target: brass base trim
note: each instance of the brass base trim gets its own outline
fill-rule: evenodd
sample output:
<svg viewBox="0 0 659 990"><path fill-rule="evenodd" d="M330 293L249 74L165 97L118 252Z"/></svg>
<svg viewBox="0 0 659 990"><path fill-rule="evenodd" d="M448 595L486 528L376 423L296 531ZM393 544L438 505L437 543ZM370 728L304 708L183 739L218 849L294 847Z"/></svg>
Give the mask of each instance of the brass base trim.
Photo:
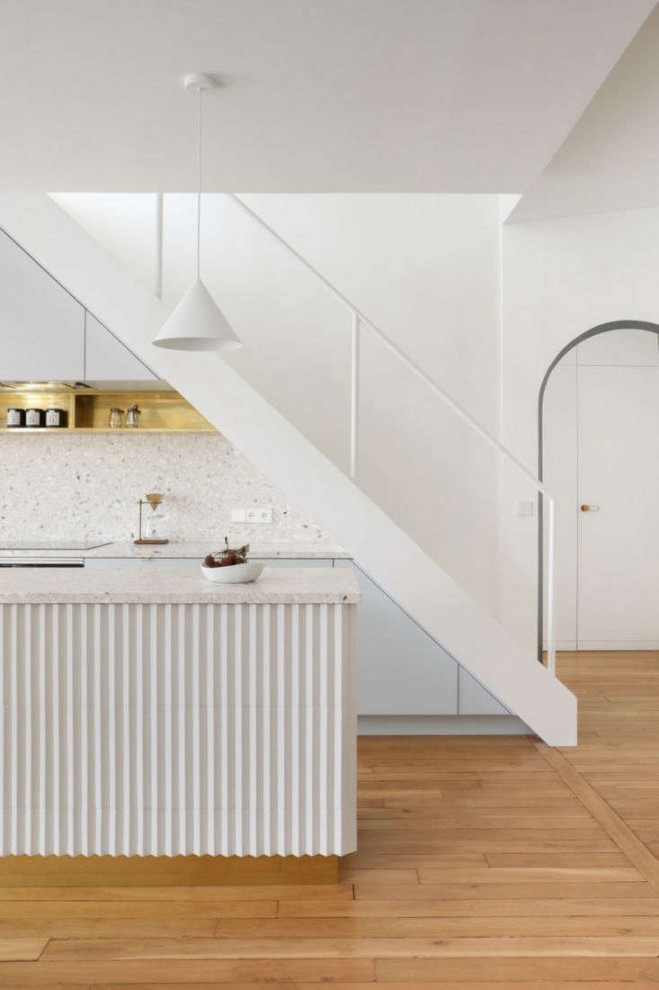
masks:
<svg viewBox="0 0 659 990"><path fill-rule="evenodd" d="M115 886L196 886L294 884L332 884L338 881L338 856L292 856L228 857L204 855L167 857L141 856L12 856L0 857L0 887Z"/></svg>

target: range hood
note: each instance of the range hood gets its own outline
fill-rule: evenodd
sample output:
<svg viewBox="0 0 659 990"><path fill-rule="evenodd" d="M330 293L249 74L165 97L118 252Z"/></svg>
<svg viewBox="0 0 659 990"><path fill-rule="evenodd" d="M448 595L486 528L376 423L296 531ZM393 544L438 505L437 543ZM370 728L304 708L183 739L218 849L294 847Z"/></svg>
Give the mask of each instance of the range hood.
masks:
<svg viewBox="0 0 659 990"><path fill-rule="evenodd" d="M59 393L67 392L71 393L90 392L114 392L155 391L162 392L173 391L172 386L164 380L158 379L141 380L119 381L115 380L89 381L0 381L0 392Z"/></svg>
<svg viewBox="0 0 659 990"><path fill-rule="evenodd" d="M68 391L74 392L80 390L94 390L94 386L87 383L72 381L51 381L7 382L1 381L0 388L3 391L37 392Z"/></svg>

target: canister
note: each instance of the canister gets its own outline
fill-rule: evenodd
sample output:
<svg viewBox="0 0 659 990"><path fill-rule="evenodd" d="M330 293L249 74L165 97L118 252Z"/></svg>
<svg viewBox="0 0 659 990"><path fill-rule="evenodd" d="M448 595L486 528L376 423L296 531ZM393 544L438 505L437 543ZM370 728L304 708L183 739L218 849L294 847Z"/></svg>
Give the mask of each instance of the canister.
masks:
<svg viewBox="0 0 659 990"><path fill-rule="evenodd" d="M25 426L35 428L43 426L44 420L44 413L43 409L37 408L29 408L25 410Z"/></svg>
<svg viewBox="0 0 659 990"><path fill-rule="evenodd" d="M7 428L17 428L25 426L25 409L14 407L9 407L7 410L7 415L6 424Z"/></svg>
<svg viewBox="0 0 659 990"><path fill-rule="evenodd" d="M51 408L46 409L45 416L45 423L46 427L51 427L60 428L65 426L65 411L60 408L51 407Z"/></svg>

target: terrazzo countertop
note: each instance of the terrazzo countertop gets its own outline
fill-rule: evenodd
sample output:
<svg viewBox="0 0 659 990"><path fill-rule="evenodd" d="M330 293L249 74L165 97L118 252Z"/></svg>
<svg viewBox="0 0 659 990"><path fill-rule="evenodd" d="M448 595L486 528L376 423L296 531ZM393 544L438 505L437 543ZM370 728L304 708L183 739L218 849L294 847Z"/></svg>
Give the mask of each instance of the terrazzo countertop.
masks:
<svg viewBox="0 0 659 990"><path fill-rule="evenodd" d="M221 539L216 547L212 542L174 542L161 546L137 546L131 542L115 542L85 550L36 550L0 549L0 560L20 558L31 559L35 558L78 559L151 559L202 558L211 550L221 548ZM251 542L250 558L269 559L351 559L350 554L336 545L315 543L289 542L256 543Z"/></svg>
<svg viewBox="0 0 659 990"><path fill-rule="evenodd" d="M210 582L198 570L187 568L160 570L146 566L135 570L88 569L15 569L0 571L0 604L67 604L71 603L166 604L191 603L195 604L232 603L261 604L274 603L311 604L354 604L360 601L361 595L357 581L351 569L337 568L265 568L258 581L248 584L221 585Z"/></svg>

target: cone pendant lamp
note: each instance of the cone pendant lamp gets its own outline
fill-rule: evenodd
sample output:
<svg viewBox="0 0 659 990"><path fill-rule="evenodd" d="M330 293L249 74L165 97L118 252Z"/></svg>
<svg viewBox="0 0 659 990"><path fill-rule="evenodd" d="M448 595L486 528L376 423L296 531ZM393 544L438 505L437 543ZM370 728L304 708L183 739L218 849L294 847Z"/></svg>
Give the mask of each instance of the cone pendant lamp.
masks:
<svg viewBox="0 0 659 990"><path fill-rule="evenodd" d="M184 78L184 88L198 91L198 162L196 269L196 279L172 312L153 341L154 345L164 348L185 351L201 351L240 348L242 344L200 277L201 178L202 124L202 95L205 90L216 88L216 83L212 76L197 74Z"/></svg>
<svg viewBox="0 0 659 990"><path fill-rule="evenodd" d="M191 351L240 348L242 345L201 279L197 277L170 315L153 342L157 346L165 348Z"/></svg>

